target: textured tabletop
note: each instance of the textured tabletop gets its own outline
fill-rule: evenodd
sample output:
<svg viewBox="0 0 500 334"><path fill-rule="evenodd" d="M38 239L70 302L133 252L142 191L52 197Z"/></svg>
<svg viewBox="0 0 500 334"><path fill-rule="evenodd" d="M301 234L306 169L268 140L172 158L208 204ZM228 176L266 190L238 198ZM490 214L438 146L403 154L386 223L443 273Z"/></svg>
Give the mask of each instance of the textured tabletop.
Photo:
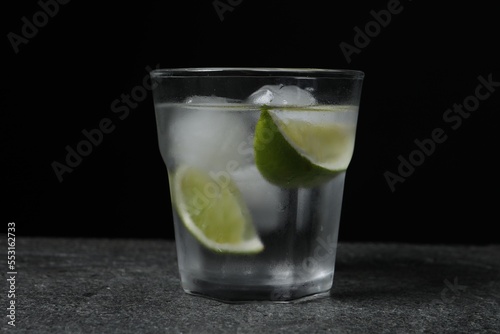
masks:
<svg viewBox="0 0 500 334"><path fill-rule="evenodd" d="M334 286L330 297L296 304L227 304L185 294L180 287L173 241L161 240L132 240L25 238L17 237L16 242L15 309L15 328L8 324L6 307L12 298L6 298L10 283L4 284L2 332L37 333L314 333L413 333L418 332L441 333L500 333L500 245L484 246L442 246L430 245L343 243L339 245ZM3 237L0 245L7 252L7 238ZM3 273L9 278L6 262Z"/></svg>

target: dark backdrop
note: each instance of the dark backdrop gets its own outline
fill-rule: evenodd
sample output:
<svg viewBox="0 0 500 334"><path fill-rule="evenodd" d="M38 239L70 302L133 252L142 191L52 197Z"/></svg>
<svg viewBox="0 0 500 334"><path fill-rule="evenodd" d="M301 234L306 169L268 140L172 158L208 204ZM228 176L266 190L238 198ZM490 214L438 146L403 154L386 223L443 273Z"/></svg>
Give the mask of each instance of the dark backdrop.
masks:
<svg viewBox="0 0 500 334"><path fill-rule="evenodd" d="M498 39L498 9L493 6L459 1L446 5L414 0L372 1L365 4L345 1L248 1L234 0L121 2L114 5L92 2L43 0L5 3L2 10L2 74L1 119L3 222L16 221L17 235L174 238L166 171L158 150L151 92L140 96L149 67L241 66L347 68L362 70L366 74L361 104L355 153L348 171L339 239L348 241L389 241L435 243L498 243L498 163L500 82ZM92 152L59 180L53 169L54 161L64 163L68 146L74 148L86 137L82 131L98 128L103 119L110 119L111 128ZM124 99L133 93L140 100L119 113L113 113L113 106L124 106ZM386 179L389 172L399 176L392 189ZM465 103L471 112L456 113L452 110ZM400 167L402 160L413 160L417 167ZM427 143L427 152L418 146L416 142ZM490 83L481 88L479 76ZM358 33L367 29L370 37Z"/></svg>

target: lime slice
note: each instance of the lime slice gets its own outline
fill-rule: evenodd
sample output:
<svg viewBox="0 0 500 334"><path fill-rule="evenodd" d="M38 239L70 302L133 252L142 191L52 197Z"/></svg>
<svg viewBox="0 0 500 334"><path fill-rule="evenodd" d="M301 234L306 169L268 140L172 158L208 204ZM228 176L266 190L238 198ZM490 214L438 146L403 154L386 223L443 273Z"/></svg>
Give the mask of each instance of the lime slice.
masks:
<svg viewBox="0 0 500 334"><path fill-rule="evenodd" d="M355 127L344 124L329 122L308 121L308 117L319 111L275 111L263 106L260 118L256 126L254 141L255 160L257 167L265 179L274 184L284 188L313 187L326 182L347 169L353 153L354 147ZM287 113L294 114L301 113L303 117L287 117Z"/></svg>
<svg viewBox="0 0 500 334"><path fill-rule="evenodd" d="M220 184L214 181L208 173L196 168L184 166L179 168L173 176L174 202L178 213L185 227L202 245L215 252L224 253L253 254L262 251L264 247L254 227L248 210L242 199L238 189L232 180Z"/></svg>

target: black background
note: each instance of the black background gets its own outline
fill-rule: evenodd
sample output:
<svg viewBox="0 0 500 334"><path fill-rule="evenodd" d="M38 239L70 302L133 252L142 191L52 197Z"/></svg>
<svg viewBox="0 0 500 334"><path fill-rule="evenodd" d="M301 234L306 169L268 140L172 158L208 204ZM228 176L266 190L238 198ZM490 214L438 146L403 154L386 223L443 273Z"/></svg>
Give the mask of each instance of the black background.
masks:
<svg viewBox="0 0 500 334"><path fill-rule="evenodd" d="M221 21L211 1L158 1L122 2L115 5L74 1L59 6L58 12L15 52L8 37L9 32L22 35L23 16L33 23L33 16L42 9L36 1L3 4L2 14L2 72L1 121L3 221L16 221L17 235L109 237L173 238L167 174L158 150L153 104L150 92L122 121L111 109L112 102L142 84L147 72L146 67L190 67L235 66L344 68L363 70L365 74L355 151L347 176L340 234L340 241L385 241L431 243L498 243L498 199L499 87L456 130L443 120L445 111L474 93L480 76L500 82L498 8L476 2L455 2L445 5L421 1L401 1L402 10L348 63L339 46L343 42L353 45L356 26L362 29L373 19L369 11L386 9L389 1L359 3L344 1L233 1L232 11L225 11ZM54 161L64 162L67 144L74 148L84 137L81 131L97 128L104 117L111 119L115 127L88 156L59 182L51 166ZM384 177L386 171L397 173L400 155L407 158L417 148L414 141L428 139L435 128L442 128L448 137L414 172L391 190Z"/></svg>

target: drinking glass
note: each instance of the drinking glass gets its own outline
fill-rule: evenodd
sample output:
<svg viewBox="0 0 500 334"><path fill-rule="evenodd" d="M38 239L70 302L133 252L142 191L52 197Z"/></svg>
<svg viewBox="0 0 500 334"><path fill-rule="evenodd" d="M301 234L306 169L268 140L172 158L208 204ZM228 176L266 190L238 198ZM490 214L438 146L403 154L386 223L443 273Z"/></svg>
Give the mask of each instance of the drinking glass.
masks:
<svg viewBox="0 0 500 334"><path fill-rule="evenodd" d="M151 74L159 147L168 175L181 286L185 292L228 302L270 301L275 302L289 302L328 295L333 283L335 260L346 170L353 154L359 105L364 72L352 70L282 68L178 68L153 70Z"/></svg>

